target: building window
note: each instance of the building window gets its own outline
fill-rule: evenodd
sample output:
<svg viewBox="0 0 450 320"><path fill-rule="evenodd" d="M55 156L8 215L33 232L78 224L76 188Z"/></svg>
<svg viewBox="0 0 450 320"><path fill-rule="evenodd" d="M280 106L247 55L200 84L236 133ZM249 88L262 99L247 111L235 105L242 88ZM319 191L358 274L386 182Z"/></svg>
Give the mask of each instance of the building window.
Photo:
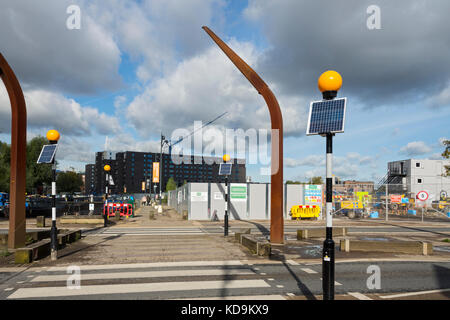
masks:
<svg viewBox="0 0 450 320"><path fill-rule="evenodd" d="M420 162L416 162L416 168L420 168L421 166Z"/></svg>
<svg viewBox="0 0 450 320"><path fill-rule="evenodd" d="M418 178L417 181L418 184L422 184L422 178Z"/></svg>

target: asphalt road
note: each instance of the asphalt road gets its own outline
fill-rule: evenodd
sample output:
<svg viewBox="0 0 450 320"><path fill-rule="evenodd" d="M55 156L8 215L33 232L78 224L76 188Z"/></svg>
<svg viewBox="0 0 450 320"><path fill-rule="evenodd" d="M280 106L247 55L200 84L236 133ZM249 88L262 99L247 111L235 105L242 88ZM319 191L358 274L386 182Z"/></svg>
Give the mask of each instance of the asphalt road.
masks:
<svg viewBox="0 0 450 320"><path fill-rule="evenodd" d="M0 272L0 299L176 299L219 298L258 299L294 299L298 298L317 299L322 293L321 264L300 264L293 261L248 264L249 261L234 260L226 262L210 262L200 261L144 264L89 266L81 270L80 289L68 289L67 285L70 275L66 267L46 268L29 268L13 273ZM336 264L335 291L337 296L348 296L349 291L358 297L386 297L393 293L400 293L446 289L450 289L450 262L406 262L349 262ZM378 265L380 272L380 289L369 289L366 282L372 274L367 272L370 265ZM441 293L444 299L450 299L450 291L445 291Z"/></svg>

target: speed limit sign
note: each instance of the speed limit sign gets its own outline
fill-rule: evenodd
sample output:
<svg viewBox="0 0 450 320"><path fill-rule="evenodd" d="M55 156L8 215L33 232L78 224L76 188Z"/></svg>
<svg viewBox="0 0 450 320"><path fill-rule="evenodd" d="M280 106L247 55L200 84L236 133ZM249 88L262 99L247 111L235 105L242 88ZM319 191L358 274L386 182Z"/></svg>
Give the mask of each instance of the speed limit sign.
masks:
<svg viewBox="0 0 450 320"><path fill-rule="evenodd" d="M417 195L417 199L422 201L426 201L428 199L429 195L426 191L420 191Z"/></svg>

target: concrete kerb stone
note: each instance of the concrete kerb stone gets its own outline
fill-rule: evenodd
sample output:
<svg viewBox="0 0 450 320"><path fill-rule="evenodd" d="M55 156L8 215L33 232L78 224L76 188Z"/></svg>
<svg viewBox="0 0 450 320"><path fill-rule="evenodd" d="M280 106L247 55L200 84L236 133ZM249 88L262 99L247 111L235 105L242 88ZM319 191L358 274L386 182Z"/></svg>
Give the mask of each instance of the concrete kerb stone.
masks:
<svg viewBox="0 0 450 320"><path fill-rule="evenodd" d="M37 216L36 219L36 227L39 228L44 228L45 226L45 217L43 216Z"/></svg>
<svg viewBox="0 0 450 320"><path fill-rule="evenodd" d="M241 240L240 243L251 251L251 252L260 256L270 256L271 252L271 244L267 241L265 240L263 241L255 239L254 236L247 234L242 234L240 237Z"/></svg>
<svg viewBox="0 0 450 320"><path fill-rule="evenodd" d="M307 229L298 229L297 232L297 240L300 240L312 238L325 238L326 236L326 229L324 228L311 228ZM334 227L333 230L333 236L345 236L347 235L346 228L344 227Z"/></svg>
<svg viewBox="0 0 450 320"><path fill-rule="evenodd" d="M237 232L235 232L235 240L239 242L240 244L241 242L241 236L245 234L249 234L251 233L251 229L249 228L243 228L241 229Z"/></svg>
<svg viewBox="0 0 450 320"><path fill-rule="evenodd" d="M31 244L25 247L16 249L15 254L15 263L18 264L31 263L32 261L44 258L50 254L51 250L51 244L50 239L44 239L37 242ZM81 230L73 230L69 231L61 232L58 236L58 243L59 247L63 247L65 244L74 242L81 239Z"/></svg>
<svg viewBox="0 0 450 320"><path fill-rule="evenodd" d="M40 259L49 255L50 255L51 248L50 243L50 239L45 239L30 245L26 247L16 249L15 254L15 263L18 264L30 263L35 260Z"/></svg>
<svg viewBox="0 0 450 320"><path fill-rule="evenodd" d="M62 224L103 224L104 220L102 215L94 215L90 216L65 216L60 218L59 222Z"/></svg>
<svg viewBox="0 0 450 320"><path fill-rule="evenodd" d="M362 252L378 252L399 253L403 254L426 255L433 255L433 247L432 243L428 242L418 241L379 241L357 240L344 239L340 241L340 250L347 252L355 251Z"/></svg>

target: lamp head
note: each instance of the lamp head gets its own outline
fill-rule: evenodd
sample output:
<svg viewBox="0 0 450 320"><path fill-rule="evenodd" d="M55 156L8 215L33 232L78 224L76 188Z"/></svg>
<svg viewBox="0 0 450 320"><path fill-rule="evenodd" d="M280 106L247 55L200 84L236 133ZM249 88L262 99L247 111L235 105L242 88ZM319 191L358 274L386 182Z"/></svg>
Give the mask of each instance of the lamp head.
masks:
<svg viewBox="0 0 450 320"><path fill-rule="evenodd" d="M111 169L110 165L105 165L104 167L104 171L109 172Z"/></svg>
<svg viewBox="0 0 450 320"><path fill-rule="evenodd" d="M60 135L58 131L56 130L49 130L46 135L47 139L52 143L57 143L60 138Z"/></svg>
<svg viewBox="0 0 450 320"><path fill-rule="evenodd" d="M321 74L318 80L318 86L319 90L323 93L324 99L331 99L335 98L342 85L342 79L341 75L337 72L333 70L329 70Z"/></svg>
<svg viewBox="0 0 450 320"><path fill-rule="evenodd" d="M226 162L230 161L230 155L226 154L223 156L223 161Z"/></svg>

